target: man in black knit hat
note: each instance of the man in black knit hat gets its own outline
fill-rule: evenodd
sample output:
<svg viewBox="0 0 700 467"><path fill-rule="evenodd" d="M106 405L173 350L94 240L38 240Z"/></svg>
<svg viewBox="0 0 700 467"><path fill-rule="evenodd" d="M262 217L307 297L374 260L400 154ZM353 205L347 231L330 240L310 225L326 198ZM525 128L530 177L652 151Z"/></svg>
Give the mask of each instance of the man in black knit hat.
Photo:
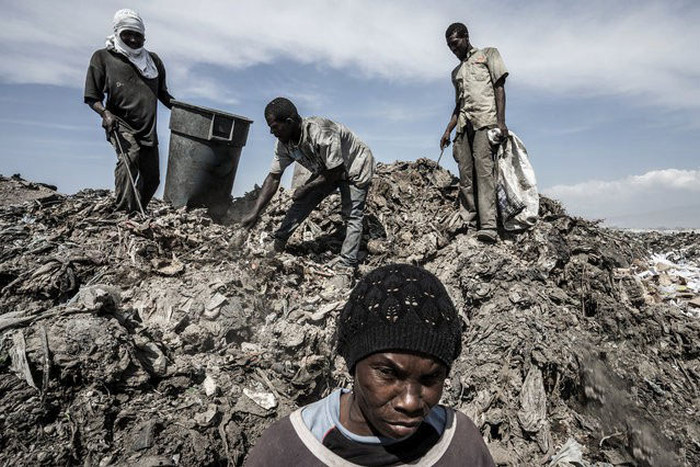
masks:
<svg viewBox="0 0 700 467"><path fill-rule="evenodd" d="M287 465L321 466L326 465L361 465L382 466L406 464L452 466L494 466L493 461L477 427L462 413L438 404L451 366L461 351L461 323L456 310L442 283L426 270L411 265L396 264L379 268L366 275L355 287L337 321L338 349L354 379L353 390L338 389L325 398L300 409L272 425L257 442L246 461L248 466Z"/></svg>

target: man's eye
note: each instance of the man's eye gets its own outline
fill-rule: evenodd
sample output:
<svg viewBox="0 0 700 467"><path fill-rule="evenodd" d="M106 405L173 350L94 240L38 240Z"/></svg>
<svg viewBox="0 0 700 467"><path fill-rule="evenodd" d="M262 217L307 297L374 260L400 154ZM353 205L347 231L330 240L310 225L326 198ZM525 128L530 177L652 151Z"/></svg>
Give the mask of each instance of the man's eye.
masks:
<svg viewBox="0 0 700 467"><path fill-rule="evenodd" d="M385 367L383 368L379 368L377 369L379 373L383 376L388 377L394 376L394 372L393 369Z"/></svg>
<svg viewBox="0 0 700 467"><path fill-rule="evenodd" d="M423 384L430 386L434 385L441 382L441 381L445 379L442 373L437 373L429 375L428 375L423 378Z"/></svg>

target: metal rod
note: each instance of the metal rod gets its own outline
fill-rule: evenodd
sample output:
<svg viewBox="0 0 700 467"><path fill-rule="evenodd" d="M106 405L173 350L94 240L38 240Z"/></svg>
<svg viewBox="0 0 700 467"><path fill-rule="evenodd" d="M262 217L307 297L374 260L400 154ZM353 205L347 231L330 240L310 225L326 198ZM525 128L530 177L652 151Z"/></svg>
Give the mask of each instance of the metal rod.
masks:
<svg viewBox="0 0 700 467"><path fill-rule="evenodd" d="M441 158L442 158L444 151L445 148L443 147L441 150L439 157L437 161L437 166L439 166Z"/></svg>
<svg viewBox="0 0 700 467"><path fill-rule="evenodd" d="M125 164L130 182L131 186L137 202L141 214L145 219L146 215L141 202L140 196L136 187L134 178L130 169L129 165L129 161L124 152L120 141L118 132L116 128L112 130L113 134L118 146L119 156L123 163Z"/></svg>

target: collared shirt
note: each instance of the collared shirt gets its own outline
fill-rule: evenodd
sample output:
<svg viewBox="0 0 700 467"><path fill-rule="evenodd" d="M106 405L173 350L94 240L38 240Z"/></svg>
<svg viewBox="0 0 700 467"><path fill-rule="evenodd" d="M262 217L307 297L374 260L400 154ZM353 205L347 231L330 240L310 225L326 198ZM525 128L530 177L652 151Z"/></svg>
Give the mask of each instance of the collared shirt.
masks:
<svg viewBox="0 0 700 467"><path fill-rule="evenodd" d="M476 129L497 125L497 118L494 85L497 81L507 76L508 72L497 48L486 48L482 49L472 48L468 53L466 58L452 72L452 80L456 93L456 102L459 107L459 114L457 126L457 134L461 133L468 122Z"/></svg>
<svg viewBox="0 0 700 467"><path fill-rule="evenodd" d="M287 167L294 162L298 162L312 173L312 178L324 171L343 165L346 179L358 187L364 187L370 183L374 172L374 160L371 151L357 136L344 125L321 117L308 117L301 120L301 136L298 144L290 143L284 144L278 140L276 144L275 153L270 169L271 174L282 174Z"/></svg>

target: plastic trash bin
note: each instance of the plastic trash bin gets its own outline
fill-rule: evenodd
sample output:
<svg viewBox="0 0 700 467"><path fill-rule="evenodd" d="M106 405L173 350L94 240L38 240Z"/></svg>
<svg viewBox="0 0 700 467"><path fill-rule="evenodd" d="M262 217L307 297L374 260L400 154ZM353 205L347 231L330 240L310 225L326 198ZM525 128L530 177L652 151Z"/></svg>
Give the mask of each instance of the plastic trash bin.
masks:
<svg viewBox="0 0 700 467"><path fill-rule="evenodd" d="M207 207L210 215L215 219L224 215L230 203L230 197L242 149L245 145L252 120L241 116L173 100L169 127L171 132L164 199L175 207Z"/></svg>

